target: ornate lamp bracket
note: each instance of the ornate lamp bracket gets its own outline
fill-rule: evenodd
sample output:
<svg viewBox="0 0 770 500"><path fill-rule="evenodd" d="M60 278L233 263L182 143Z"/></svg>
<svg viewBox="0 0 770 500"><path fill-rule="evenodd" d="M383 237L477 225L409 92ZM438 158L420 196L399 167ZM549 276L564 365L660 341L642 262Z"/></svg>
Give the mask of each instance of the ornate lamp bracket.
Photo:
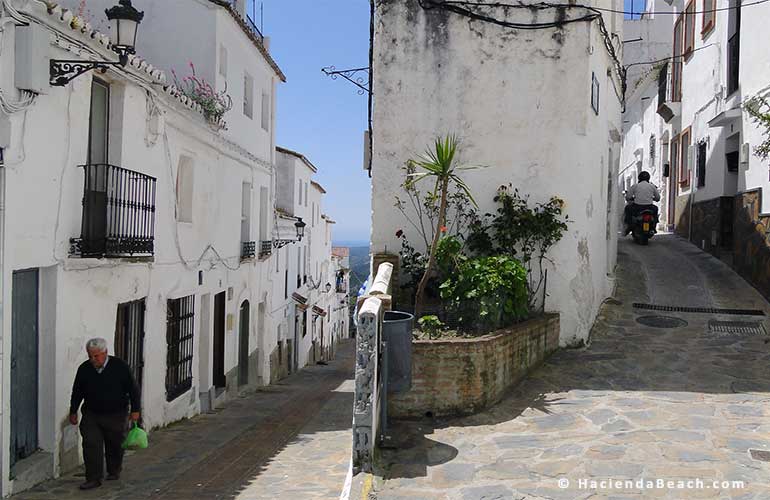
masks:
<svg viewBox="0 0 770 500"><path fill-rule="evenodd" d="M370 85L370 67L357 68L342 70L336 70L335 66L330 66L321 69L321 71L328 76L335 80L341 77L345 79L360 89L358 91L358 95L371 94Z"/></svg>

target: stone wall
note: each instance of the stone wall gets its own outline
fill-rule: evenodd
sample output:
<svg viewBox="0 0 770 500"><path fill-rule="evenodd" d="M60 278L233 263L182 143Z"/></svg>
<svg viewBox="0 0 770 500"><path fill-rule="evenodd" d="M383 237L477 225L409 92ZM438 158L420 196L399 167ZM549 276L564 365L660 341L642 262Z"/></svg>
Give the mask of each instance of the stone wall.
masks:
<svg viewBox="0 0 770 500"><path fill-rule="evenodd" d="M755 190L740 194L735 197L734 234L734 254L733 265L737 272L762 293L766 298L770 299L770 245L770 216L761 213L762 201L762 190Z"/></svg>
<svg viewBox="0 0 770 500"><path fill-rule="evenodd" d="M732 209L733 199L729 197L721 197L693 204L692 227L693 227L691 239L692 243L704 250L718 257L721 249L728 249L732 246L732 236L729 230L732 223Z"/></svg>
<svg viewBox="0 0 770 500"><path fill-rule="evenodd" d="M390 416L400 417L447 416L475 413L499 401L506 390L519 381L558 347L560 323L559 314L549 314L482 337L468 339L424 340L413 341L412 366L412 388L407 392L388 395L388 411Z"/></svg>

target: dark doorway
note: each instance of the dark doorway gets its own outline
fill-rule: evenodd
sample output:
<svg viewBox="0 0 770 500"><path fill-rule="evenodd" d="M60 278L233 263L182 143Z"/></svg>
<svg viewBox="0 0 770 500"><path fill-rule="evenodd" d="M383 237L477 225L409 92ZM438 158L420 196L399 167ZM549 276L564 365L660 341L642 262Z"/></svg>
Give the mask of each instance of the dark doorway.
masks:
<svg viewBox="0 0 770 500"><path fill-rule="evenodd" d="M250 306L248 301L244 301L240 308L239 329L239 359L238 363L239 373L239 386L248 384L248 378L249 372L248 368L249 358L249 332L250 310Z"/></svg>
<svg viewBox="0 0 770 500"><path fill-rule="evenodd" d="M145 305L145 299L119 304L117 312L115 338L115 356L125 361L130 367L138 386L142 390L143 370L144 362L143 357Z"/></svg>
<svg viewBox="0 0 770 500"><path fill-rule="evenodd" d="M215 295L214 304L213 350L213 383L215 387L220 388L226 387L226 380L224 368L225 350L225 312L226 292L222 292Z"/></svg>
<svg viewBox="0 0 770 500"><path fill-rule="evenodd" d="M38 352L39 347L38 324L38 291L39 275L37 269L12 272L12 315L11 324L12 342L11 359L10 450L10 466L12 467L20 460L32 455L38 448Z"/></svg>

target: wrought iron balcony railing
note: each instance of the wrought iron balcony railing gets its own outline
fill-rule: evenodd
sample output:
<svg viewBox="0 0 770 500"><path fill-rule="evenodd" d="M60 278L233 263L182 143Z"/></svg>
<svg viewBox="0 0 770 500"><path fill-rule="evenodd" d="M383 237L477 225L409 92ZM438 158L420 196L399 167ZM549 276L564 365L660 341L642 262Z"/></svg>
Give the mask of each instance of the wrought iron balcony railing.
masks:
<svg viewBox="0 0 770 500"><path fill-rule="evenodd" d="M242 247L241 258L243 260L255 257L256 251L256 242L252 241L247 241L242 243Z"/></svg>
<svg viewBox="0 0 770 500"><path fill-rule="evenodd" d="M88 164L84 166L84 188L81 238L71 238L71 254L83 257L113 257L150 256L154 254L156 179L150 176L109 164Z"/></svg>
<svg viewBox="0 0 770 500"><path fill-rule="evenodd" d="M243 3L243 15L242 17L251 30L261 41L264 40L261 30L256 25L255 21L257 14L257 9L256 2L249 2L245 0L231 0L232 8L237 12L239 11L238 6L239 3Z"/></svg>
<svg viewBox="0 0 770 500"><path fill-rule="evenodd" d="M271 240L267 240L265 241L261 241L260 244L260 248L259 257L262 258L271 255L273 246L273 242Z"/></svg>

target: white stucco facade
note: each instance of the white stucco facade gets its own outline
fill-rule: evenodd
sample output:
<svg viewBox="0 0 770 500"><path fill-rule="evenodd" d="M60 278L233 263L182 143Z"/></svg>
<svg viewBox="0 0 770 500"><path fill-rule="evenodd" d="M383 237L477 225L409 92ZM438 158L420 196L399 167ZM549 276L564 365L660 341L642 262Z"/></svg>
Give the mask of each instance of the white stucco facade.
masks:
<svg viewBox="0 0 770 500"><path fill-rule="evenodd" d="M230 11L211 2L192 2L207 17L212 36L229 49L229 75L247 72L254 76L255 94L268 94L267 127L263 127L260 103L255 103L253 119L243 116L243 95L233 91L234 108L225 115L227 130L209 122L197 106L168 87L168 75L137 56L124 68L113 67L103 74L88 72L63 87L47 87L30 103L16 112L0 112L0 208L0 273L0 313L2 412L0 422L0 494L6 496L73 468L81 462L79 429L68 424L70 390L77 367L86 359L85 342L92 337L105 337L111 354L118 352L117 337L123 306L136 305L131 329L140 335L131 345L140 352L142 419L148 431L223 404L241 389L270 383L285 375L275 368L279 338L288 338L294 309L290 291L284 301L284 271L290 263L293 281L299 274L297 251L303 247L304 273L318 267L321 286L309 293L308 315L330 324L314 339L331 348L334 325L348 314L335 306L336 290L327 293L323 284L335 284L330 242L332 222L322 214L322 188L311 185L313 171L302 165L303 201L287 213L275 201L284 184L276 175L274 88L284 78L264 47L258 47ZM106 92L105 163L125 169L127 184L152 177L154 192L127 189L114 197L115 203L142 203L143 229L152 226L152 250L136 255L81 257L71 240L84 237L84 206L92 206L84 181L94 142L91 137L95 89ZM23 28L40 30L47 58L114 60L107 37L71 20L73 13L60 7L47 10L41 2L12 1L33 28L15 27L7 9L1 7L0 88L8 101L25 97L14 88L19 72L28 70L13 56ZM11 471L11 421L20 409L11 405L14 392L15 335L26 333L12 318L21 302L14 303L16 277L33 271L38 305L28 311L37 324L37 415L24 415L27 421L36 421L37 451L16 461ZM186 50L201 58L201 69L219 54L199 52L193 43L208 43L187 28L188 39L171 42L159 35L165 27L142 24L144 44L139 53L151 52L169 66L187 60ZM333 349L312 354L313 336L306 335L294 369L334 356ZM296 216L308 222L303 241L297 242ZM48 63L36 60L22 64L39 64L44 80L48 81ZM175 311L177 298L187 300L190 309ZM172 359L182 367L172 373L168 368ZM158 1L136 7L159 8ZM136 238L134 228L123 239ZM137 207L119 213L140 213ZM243 88L228 81L228 88ZM274 248L283 239L287 246Z"/></svg>
<svg viewBox="0 0 770 500"><path fill-rule="evenodd" d="M707 9L702 1L693 1L693 34L688 42L687 32L681 35L682 45L691 49L674 53L671 40L675 39L675 22L685 23L688 16L683 14L689 2L675 1L670 5L655 6L675 15L646 15L642 21L626 21L627 26L644 22L653 25L646 30L650 35L641 42L645 47L626 52L626 62L662 61L667 64L664 89L659 97L656 87L661 64L639 66L649 68L647 80L642 80L649 90L632 93L625 118L622 168L633 163L634 153L649 140L649 132L658 136L658 167L668 163L670 176L665 181L665 201L661 203L661 213L669 226L701 247L731 246L731 215L724 215L725 223L715 223L715 208L721 206L731 213L732 198L748 191L763 190L768 186L768 164L750 151L763 140L762 133L742 106L747 100L758 95L767 95L770 90L770 68L767 63L770 53L764 40L763 22L770 17L770 8L767 4L747 5L738 10L736 2L731 0L707 17L702 12ZM678 87L671 75L674 63L681 66L681 83ZM767 196L763 196L760 213L767 213L769 208ZM662 56L656 51L667 44L670 50ZM736 56L740 59L735 72L731 58ZM731 53L738 39L740 49ZM651 96L650 100L641 101L642 96ZM691 207L696 207L693 223ZM662 106L664 113L654 113Z"/></svg>
<svg viewBox="0 0 770 500"><path fill-rule="evenodd" d="M454 133L461 139L459 162L489 167L462 173L480 207L479 213L494 211L493 195L500 185L511 183L534 202L545 202L553 195L562 198L571 223L562 241L550 251L547 309L561 312L561 344L576 344L586 340L600 303L612 292L616 250L615 185L619 159L621 85L597 21L569 23L559 28L521 31L467 18L438 9L424 10L415 0L376 1L373 59L372 237L371 252L395 252L400 247L395 231L408 228L394 205L403 177L401 166L427 148L437 136ZM568 7L558 12L533 13L526 9L488 9L487 13L509 22L532 23L577 17L585 11ZM604 19L616 52L620 53L621 16L605 14ZM598 113L592 109L592 76L599 84Z"/></svg>

